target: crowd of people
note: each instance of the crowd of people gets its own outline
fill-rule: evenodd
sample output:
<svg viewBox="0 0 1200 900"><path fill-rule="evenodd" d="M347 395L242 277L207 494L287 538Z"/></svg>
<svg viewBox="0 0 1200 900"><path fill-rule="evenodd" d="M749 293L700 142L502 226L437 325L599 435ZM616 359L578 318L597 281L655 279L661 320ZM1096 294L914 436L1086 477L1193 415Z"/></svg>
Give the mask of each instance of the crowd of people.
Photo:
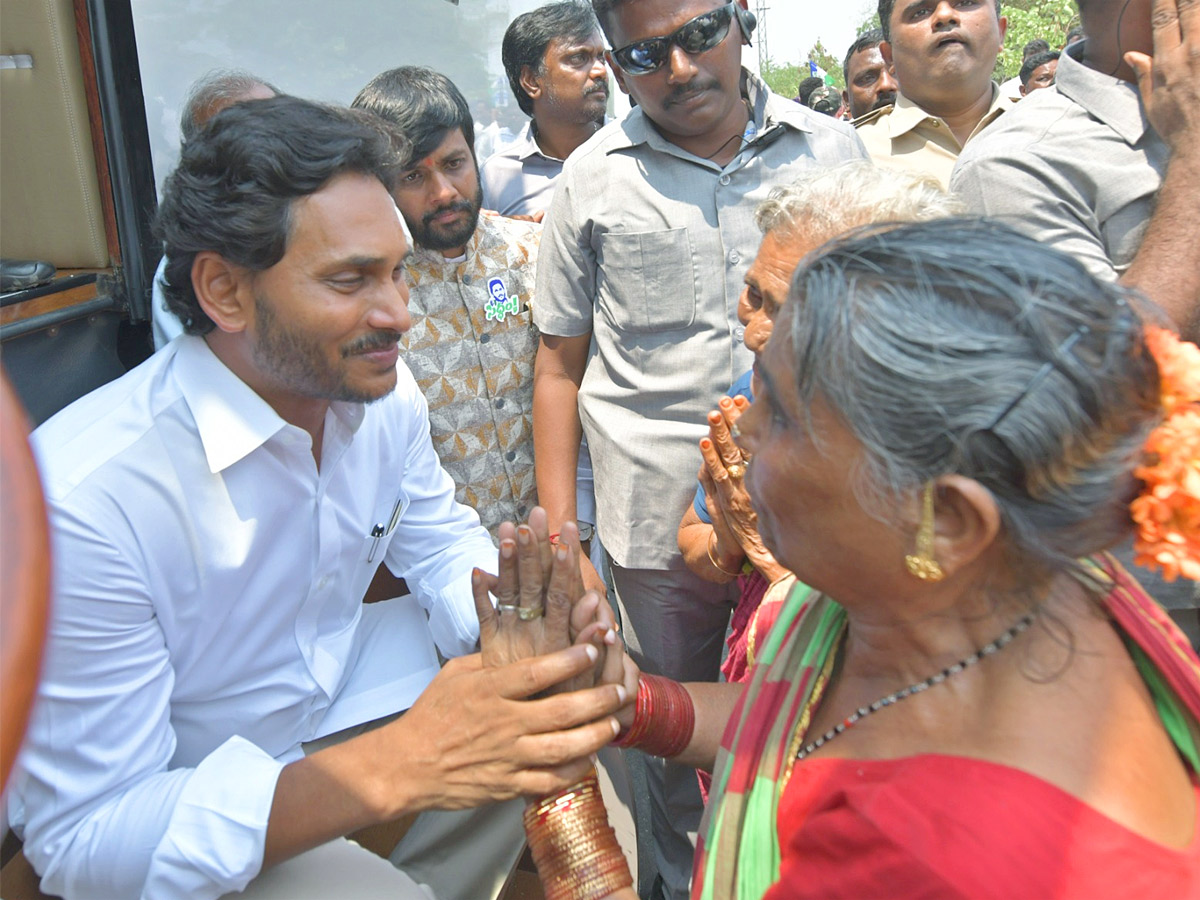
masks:
<svg viewBox="0 0 1200 900"><path fill-rule="evenodd" d="M64 410L33 433L53 535L55 601L38 699L7 807L44 892L62 897L497 898L528 845L549 900L633 900L638 856L626 753L646 760L655 898L925 897L1200 896L1200 435L1200 186L1200 5L1188 0L1078 0L1082 40L1026 46L1016 102L992 77L1007 25L998 0L878 0L880 24L846 51L843 95L813 83L803 104L777 95L740 61L757 24L744 3L715 0L565 0L515 18L501 46L508 81L528 126L484 161L476 158L476 115L454 83L430 67L400 66L373 77L346 108L300 99L246 72L200 80L184 110L182 158L163 186L156 226L164 257L155 280L155 355ZM634 102L627 115L607 118L610 80Z"/></svg>

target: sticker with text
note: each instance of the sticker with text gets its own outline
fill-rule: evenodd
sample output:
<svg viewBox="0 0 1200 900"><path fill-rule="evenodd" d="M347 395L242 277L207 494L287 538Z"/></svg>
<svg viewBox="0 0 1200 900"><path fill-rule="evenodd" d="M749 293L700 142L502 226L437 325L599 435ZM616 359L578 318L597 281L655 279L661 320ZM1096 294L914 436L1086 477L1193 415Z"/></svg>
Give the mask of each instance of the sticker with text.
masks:
<svg viewBox="0 0 1200 900"><path fill-rule="evenodd" d="M516 315L519 311L519 299L515 297L509 297L506 287L501 279L497 277L488 280L488 291L491 298L485 305L486 316L487 320L494 320L502 322L508 314Z"/></svg>

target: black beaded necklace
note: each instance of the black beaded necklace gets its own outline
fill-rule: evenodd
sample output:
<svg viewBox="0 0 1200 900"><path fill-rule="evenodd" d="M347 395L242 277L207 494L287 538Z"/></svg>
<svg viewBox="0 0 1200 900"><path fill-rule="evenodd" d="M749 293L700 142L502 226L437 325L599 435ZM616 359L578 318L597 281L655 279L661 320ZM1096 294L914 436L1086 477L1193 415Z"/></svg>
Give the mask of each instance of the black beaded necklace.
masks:
<svg viewBox="0 0 1200 900"><path fill-rule="evenodd" d="M1035 615L1031 611L993 641L968 656L927 678L886 696L865 707L861 707L841 722L801 749L796 755L796 760L800 761L871 714L940 683L998 652L1029 627Z"/></svg>

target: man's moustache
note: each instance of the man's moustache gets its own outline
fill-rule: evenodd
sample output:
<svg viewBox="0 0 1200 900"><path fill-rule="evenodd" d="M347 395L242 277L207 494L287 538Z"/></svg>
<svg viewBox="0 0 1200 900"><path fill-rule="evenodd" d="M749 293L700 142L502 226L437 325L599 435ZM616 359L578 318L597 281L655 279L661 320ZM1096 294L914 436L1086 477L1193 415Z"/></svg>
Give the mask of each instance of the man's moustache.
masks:
<svg viewBox="0 0 1200 900"><path fill-rule="evenodd" d="M664 105L670 105L682 102L697 94L707 90L719 88L721 84L715 79L701 81L697 78L687 84L678 86L672 90L666 99Z"/></svg>
<svg viewBox="0 0 1200 900"><path fill-rule="evenodd" d="M471 212L473 208L472 204L466 201L458 201L436 209L429 212L422 217L422 221L425 226L429 226L433 219L439 215L448 212Z"/></svg>
<svg viewBox="0 0 1200 900"><path fill-rule="evenodd" d="M400 332L390 331L376 331L359 339L343 349L342 353L344 357L387 349L398 343L402 336Z"/></svg>

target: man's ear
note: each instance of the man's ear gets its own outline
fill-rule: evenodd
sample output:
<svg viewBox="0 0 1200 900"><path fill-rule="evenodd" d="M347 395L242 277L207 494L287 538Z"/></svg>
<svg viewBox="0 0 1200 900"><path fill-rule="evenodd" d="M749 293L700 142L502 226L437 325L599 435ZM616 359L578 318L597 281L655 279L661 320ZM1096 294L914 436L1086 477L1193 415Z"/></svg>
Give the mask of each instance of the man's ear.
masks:
<svg viewBox="0 0 1200 900"><path fill-rule="evenodd" d="M625 80L625 73L613 58L611 51L606 50L605 55L609 68L613 75L617 83L620 90L627 95L630 93Z"/></svg>
<svg viewBox="0 0 1200 900"><path fill-rule="evenodd" d="M536 71L530 66L527 65L522 67L520 74L519 81L522 88L529 96L531 100L539 99L542 93L541 86Z"/></svg>
<svg viewBox="0 0 1200 900"><path fill-rule="evenodd" d="M848 92L848 89L844 89L841 93L842 100L842 104L847 110L851 108L850 99Z"/></svg>
<svg viewBox="0 0 1200 900"><path fill-rule="evenodd" d="M892 48L890 42L885 40L881 42L878 46L881 55L887 67L891 70L893 67L893 61Z"/></svg>
<svg viewBox="0 0 1200 900"><path fill-rule="evenodd" d="M1000 42L1000 49L1002 52L1007 29L1008 20L1006 16L999 16L998 18Z"/></svg>
<svg viewBox="0 0 1200 900"><path fill-rule="evenodd" d="M249 284L250 272L230 262L214 251L202 251L195 256L192 268L192 285L201 308L221 331L231 333L244 331L250 320L249 306L252 305L253 291Z"/></svg>

